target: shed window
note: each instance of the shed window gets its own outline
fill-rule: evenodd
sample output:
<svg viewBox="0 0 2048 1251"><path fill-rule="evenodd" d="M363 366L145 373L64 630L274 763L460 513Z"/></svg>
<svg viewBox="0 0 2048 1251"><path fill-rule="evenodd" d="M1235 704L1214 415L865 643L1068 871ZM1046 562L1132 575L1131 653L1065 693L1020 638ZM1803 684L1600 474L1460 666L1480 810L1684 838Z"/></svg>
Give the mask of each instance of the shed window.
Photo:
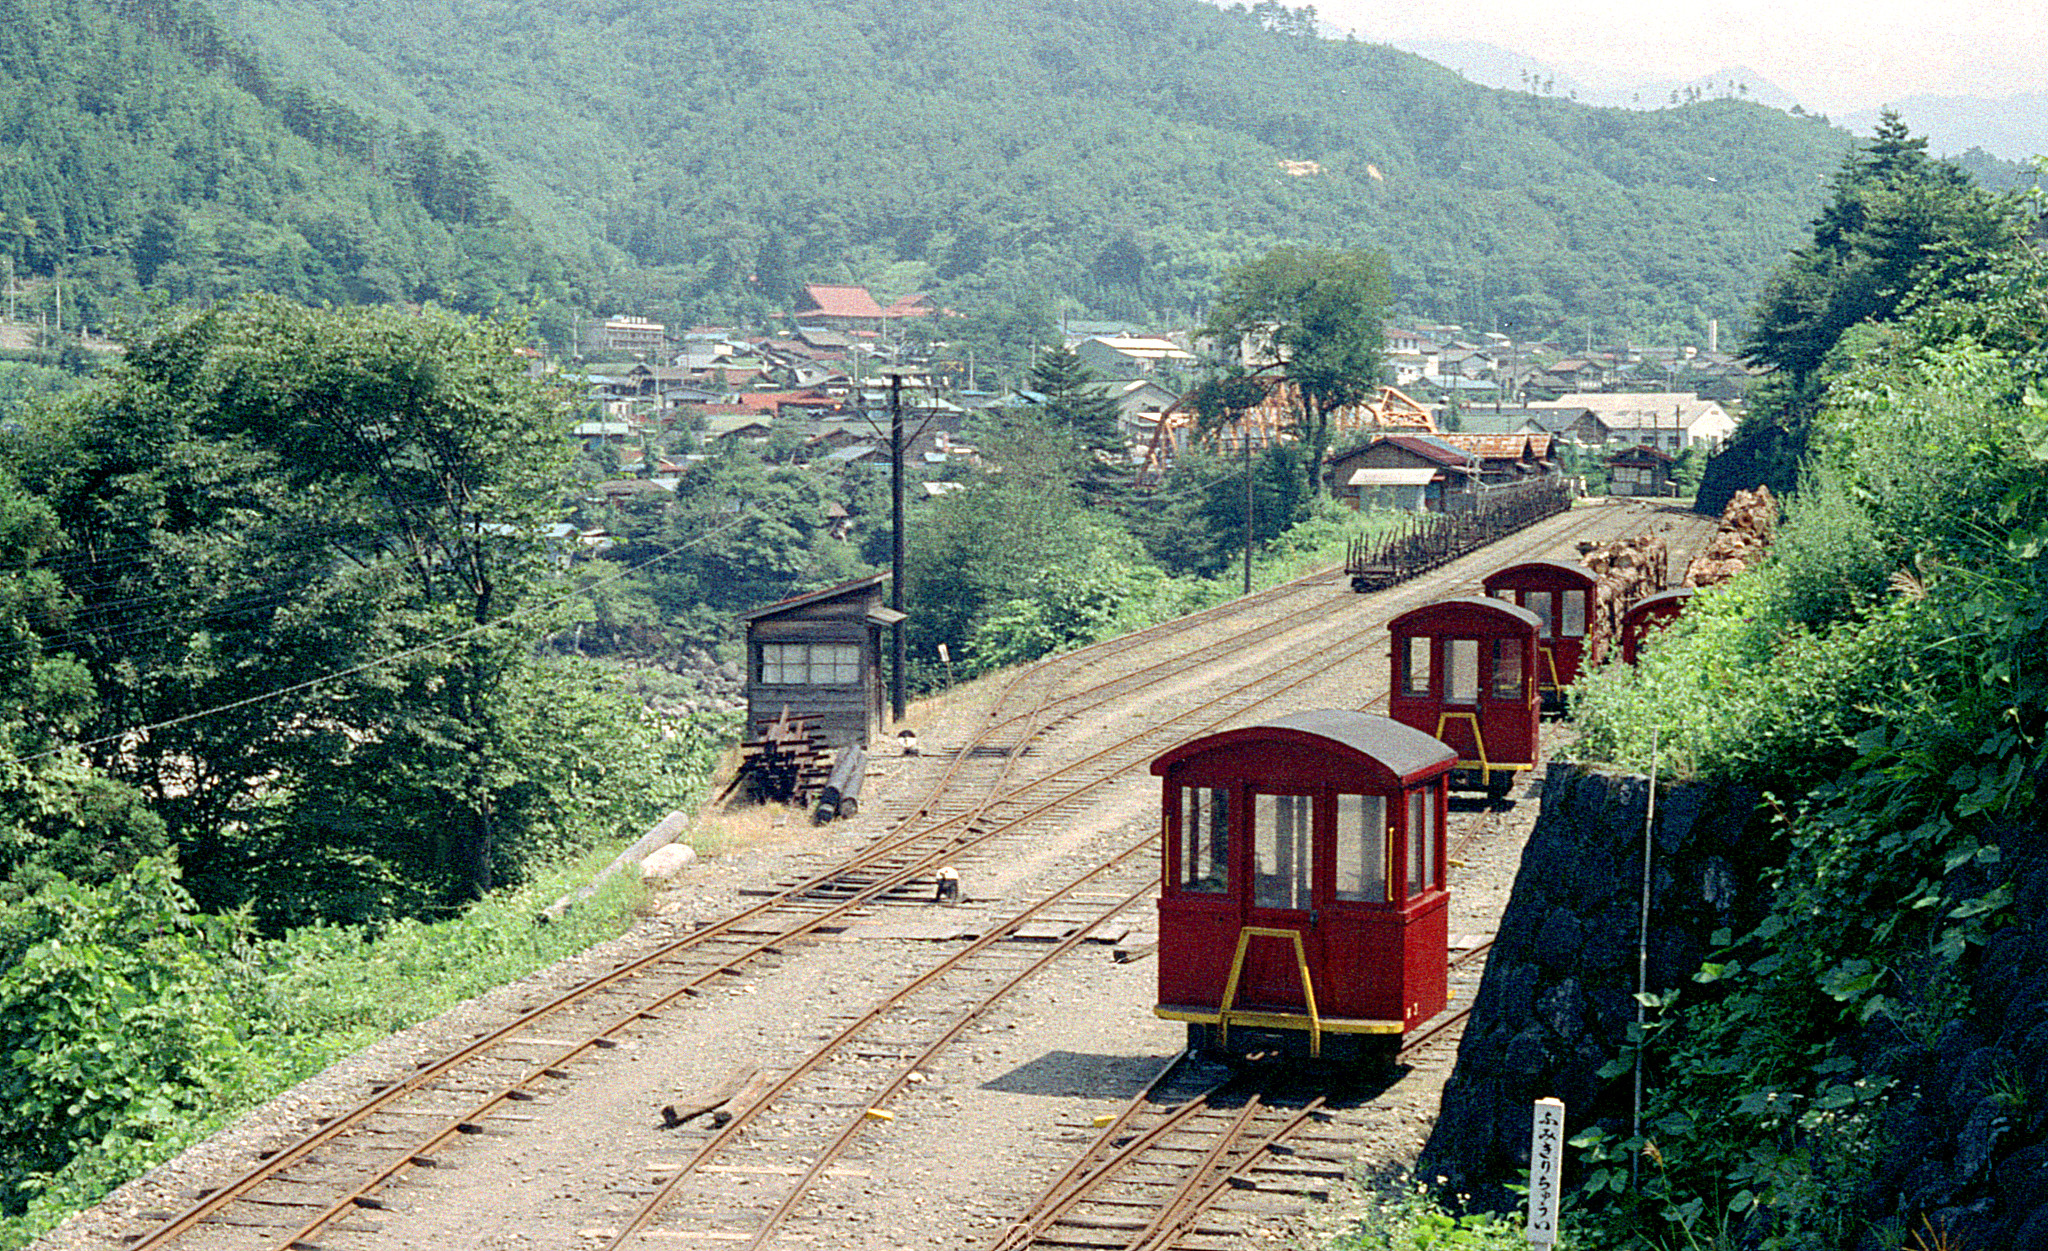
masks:
<svg viewBox="0 0 2048 1251"><path fill-rule="evenodd" d="M1545 590L1525 590L1522 594L1522 606L1538 617L1539 622L1538 633L1540 638L1549 639L1553 637L1553 602L1552 592Z"/></svg>
<svg viewBox="0 0 2048 1251"><path fill-rule="evenodd" d="M1426 636L1411 636L1401 640L1403 652L1402 675L1402 695L1412 697L1428 697L1431 693L1431 639Z"/></svg>
<svg viewBox="0 0 2048 1251"><path fill-rule="evenodd" d="M1446 687L1443 700L1449 703L1477 703L1479 687L1479 639L1450 639L1446 641L1447 659Z"/></svg>
<svg viewBox="0 0 2048 1251"><path fill-rule="evenodd" d="M1519 639L1493 639L1492 697L1497 699L1508 700L1525 698L1523 683L1523 650Z"/></svg>
<svg viewBox="0 0 2048 1251"><path fill-rule="evenodd" d="M1223 893L1229 889L1229 792L1222 788L1182 787L1180 791L1179 888L1185 891L1204 893Z"/></svg>
<svg viewBox="0 0 2048 1251"><path fill-rule="evenodd" d="M1387 898L1387 830L1384 798L1378 795L1338 794L1337 799L1336 857L1334 893L1338 900L1372 902L1384 902Z"/></svg>
<svg viewBox="0 0 2048 1251"><path fill-rule="evenodd" d="M1256 875L1253 904L1257 908L1305 910L1310 906L1311 872L1311 846L1313 798L1305 795L1259 794L1254 796L1253 862Z"/></svg>
<svg viewBox="0 0 2048 1251"><path fill-rule="evenodd" d="M760 647L757 681L765 685L857 685L860 680L860 645L856 643L763 643Z"/></svg>
<svg viewBox="0 0 2048 1251"><path fill-rule="evenodd" d="M1560 599L1560 635L1565 638L1580 638L1586 634L1587 592L1583 588L1562 592Z"/></svg>

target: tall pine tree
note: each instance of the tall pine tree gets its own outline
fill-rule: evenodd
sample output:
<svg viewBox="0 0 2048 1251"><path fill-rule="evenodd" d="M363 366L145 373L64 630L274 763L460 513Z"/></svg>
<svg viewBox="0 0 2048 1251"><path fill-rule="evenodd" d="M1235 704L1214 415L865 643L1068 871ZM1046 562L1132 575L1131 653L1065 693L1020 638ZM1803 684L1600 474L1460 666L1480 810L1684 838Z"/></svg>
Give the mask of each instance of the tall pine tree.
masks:
<svg viewBox="0 0 2048 1251"><path fill-rule="evenodd" d="M1040 354L1030 373L1029 388L1040 396L1040 416L1073 436L1087 463L1081 486L1091 504L1110 502L1131 482L1130 459L1120 423L1120 410L1115 398L1071 348L1057 347Z"/></svg>
<svg viewBox="0 0 2048 1251"><path fill-rule="evenodd" d="M1765 483L1781 494L1794 489L1811 419L1820 404L1831 356L1853 327L1886 325L1925 299L1945 293L2018 243L2018 221L2002 200L1976 186L1959 167L1928 157L1926 138L1912 136L1895 111L1886 110L1871 140L1847 156L1832 183L1833 198L1815 221L1812 241L1793 252L1766 283L1742 359L1774 372L1752 395L1752 412L1729 447L1709 463L1697 501L1703 511L1719 511L1735 490Z"/></svg>

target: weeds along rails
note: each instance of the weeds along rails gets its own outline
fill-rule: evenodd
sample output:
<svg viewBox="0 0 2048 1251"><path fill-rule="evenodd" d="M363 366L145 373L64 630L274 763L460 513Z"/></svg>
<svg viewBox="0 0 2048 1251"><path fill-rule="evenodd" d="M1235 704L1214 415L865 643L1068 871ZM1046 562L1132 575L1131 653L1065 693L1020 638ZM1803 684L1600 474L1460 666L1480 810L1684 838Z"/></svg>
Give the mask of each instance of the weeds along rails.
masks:
<svg viewBox="0 0 2048 1251"><path fill-rule="evenodd" d="M620 1057L621 1044L716 1014L705 992L744 972L773 972L822 930L842 927L908 895L941 865L972 857L999 859L1033 843L1030 831L1066 823L1093 790L1139 771L1162 748L1287 698L1328 703L1331 672L1380 650L1385 619L1430 593L1415 589L1370 600L1334 591L1342 620L1290 610L1308 635L1282 659L1232 683L1191 683L1180 670L1181 690L1123 722L1132 729L1075 748L1062 769L1027 779L975 779L973 801L957 806L933 796L915 806L925 813L891 836L779 889L760 904L671 940L547 1000L525 1005L468 1045L430 1062L290 1143L140 1239L136 1245L283 1246L313 1242L321 1231L388 1204L378 1195L396 1179L449 1162L457 1143L473 1143L541 1116L577 1072ZM1048 685L1035 690L1020 676L1006 697L1009 712L987 718L987 726L1011 725L1018 715L1072 715L1089 683L1065 694ZM1064 865L1048 865L1047 876L1073 882L1108 859L1100 848L1077 848ZM1569 541L1581 525L1551 522L1513 544L1530 552ZM1346 685L1349 697L1368 704L1384 694L1384 665L1364 664L1373 681ZM991 917L983 935L1006 933L1022 922L1022 910ZM959 791L974 755L964 747L952 763L963 767L940 785ZM907 986L938 960L920 969L891 967L886 975ZM1040 682L1063 681L1049 664L1035 669ZM1019 755L1020 733L1003 750L1005 759ZM814 1005L790 1001L788 1012L802 1014Z"/></svg>

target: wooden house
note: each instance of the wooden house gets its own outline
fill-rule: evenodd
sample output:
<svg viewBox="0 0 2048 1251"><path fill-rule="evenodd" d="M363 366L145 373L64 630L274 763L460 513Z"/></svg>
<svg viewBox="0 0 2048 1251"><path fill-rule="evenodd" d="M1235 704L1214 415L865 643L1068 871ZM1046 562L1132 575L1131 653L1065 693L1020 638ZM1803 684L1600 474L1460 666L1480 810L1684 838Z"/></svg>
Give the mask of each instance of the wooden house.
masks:
<svg viewBox="0 0 2048 1251"><path fill-rule="evenodd" d="M1607 460L1610 470L1610 494L1617 496L1671 496L1677 492L1671 474L1675 458L1655 448L1638 445L1616 453Z"/></svg>
<svg viewBox="0 0 2048 1251"><path fill-rule="evenodd" d="M783 716L812 718L826 746L836 748L857 742L865 747L882 723L887 703L883 659L886 643L883 630L905 618L884 604L888 574L878 574L790 598L740 615L745 628L748 669L746 687L748 737L756 737Z"/></svg>
<svg viewBox="0 0 2048 1251"><path fill-rule="evenodd" d="M1414 511L1444 511L1448 499L1471 492L1480 470L1477 458L1433 436L1397 435L1384 437L1332 459L1329 479L1334 496L1354 509L1377 507Z"/></svg>

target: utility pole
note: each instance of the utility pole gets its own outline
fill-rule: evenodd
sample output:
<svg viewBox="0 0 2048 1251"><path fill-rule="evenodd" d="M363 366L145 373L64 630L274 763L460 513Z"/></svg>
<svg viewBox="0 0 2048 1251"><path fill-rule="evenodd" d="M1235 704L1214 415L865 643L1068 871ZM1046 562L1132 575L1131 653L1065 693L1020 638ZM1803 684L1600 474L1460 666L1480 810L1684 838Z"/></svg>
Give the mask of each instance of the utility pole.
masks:
<svg viewBox="0 0 2048 1251"><path fill-rule="evenodd" d="M1250 453L1250 436L1249 413L1240 420L1241 452L1245 490L1245 547L1243 561L1243 594L1249 595L1251 588L1251 572L1254 537L1254 497Z"/></svg>
<svg viewBox="0 0 2048 1251"><path fill-rule="evenodd" d="M891 418L892 507L892 572L891 607L900 617L892 626L891 698L893 723L901 724L906 713L906 638L904 622L901 617L904 611L905 534L904 497L905 453L901 396L903 379L901 370L891 372L890 404Z"/></svg>

